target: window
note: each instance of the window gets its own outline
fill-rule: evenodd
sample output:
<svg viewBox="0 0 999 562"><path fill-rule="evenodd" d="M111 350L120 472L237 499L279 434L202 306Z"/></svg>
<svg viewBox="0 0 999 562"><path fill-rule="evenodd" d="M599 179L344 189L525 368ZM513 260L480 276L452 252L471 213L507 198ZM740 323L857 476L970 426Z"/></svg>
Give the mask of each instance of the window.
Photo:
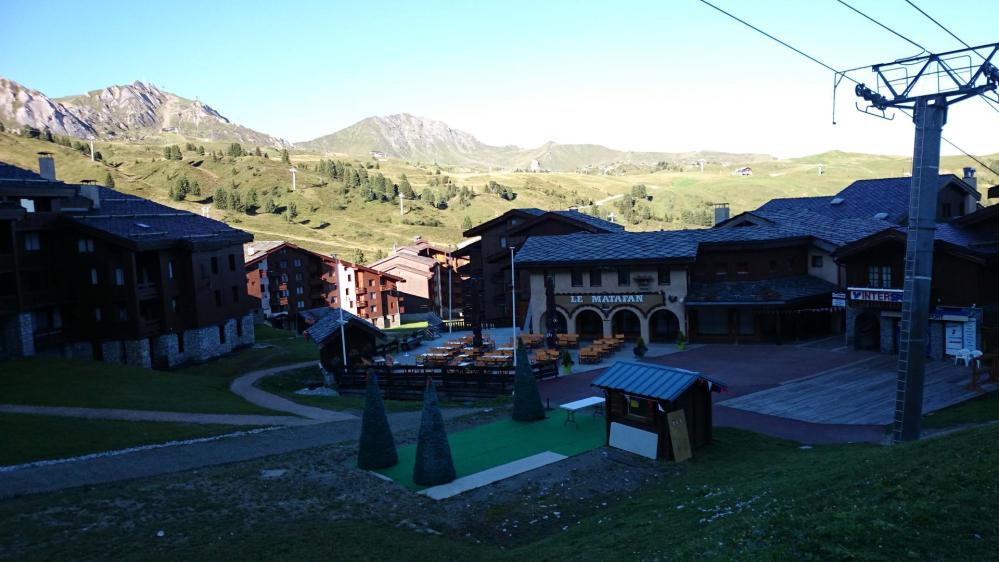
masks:
<svg viewBox="0 0 999 562"><path fill-rule="evenodd" d="M295 280L298 281L302 281L303 279L303 274L300 272L296 272L295 275Z"/></svg>
<svg viewBox="0 0 999 562"><path fill-rule="evenodd" d="M102 319L102 312L100 307L95 307L94 311L94 315L95 321L100 322Z"/></svg>
<svg viewBox="0 0 999 562"><path fill-rule="evenodd" d="M870 265L868 268L868 286L874 288L891 288L892 284L892 271L891 266L885 265Z"/></svg>
<svg viewBox="0 0 999 562"><path fill-rule="evenodd" d="M583 275L582 270L576 269L571 269L571 285L574 287L579 287L583 286Z"/></svg>
<svg viewBox="0 0 999 562"><path fill-rule="evenodd" d="M293 266L297 268L301 267L302 265L302 260L297 258L293 260Z"/></svg>
<svg viewBox="0 0 999 562"><path fill-rule="evenodd" d="M618 268L617 272L618 276L618 286L630 286L631 277L629 268Z"/></svg>
<svg viewBox="0 0 999 562"><path fill-rule="evenodd" d="M22 198L20 201L20 206L25 209L27 213L35 213L35 202L31 199Z"/></svg>
<svg viewBox="0 0 999 562"><path fill-rule="evenodd" d="M337 302L337 298L336 296L332 296L329 301L332 304L336 304Z"/></svg>
<svg viewBox="0 0 999 562"><path fill-rule="evenodd" d="M298 301L297 302L297 308L299 309L303 309L305 308L305 304L304 301L300 300Z"/></svg>
<svg viewBox="0 0 999 562"><path fill-rule="evenodd" d="M91 268L90 273L91 284L93 285L97 285L98 283L98 272L96 268Z"/></svg>
<svg viewBox="0 0 999 562"><path fill-rule="evenodd" d="M176 313L178 310L179 305L178 298L176 297L172 297L171 300L171 310Z"/></svg>
<svg viewBox="0 0 999 562"><path fill-rule="evenodd" d="M217 307L221 307L222 305L222 297L221 290L217 289L214 291L214 295L215 303Z"/></svg>
<svg viewBox="0 0 999 562"><path fill-rule="evenodd" d="M381 286L385 286L387 281L388 280L384 277L380 277L379 279L379 283Z"/></svg>
<svg viewBox="0 0 999 562"><path fill-rule="evenodd" d="M117 286L123 286L125 281L124 268L116 268L115 273L115 282Z"/></svg>
<svg viewBox="0 0 999 562"><path fill-rule="evenodd" d="M216 257L212 257L211 260L211 270L213 275L219 273L219 267L218 258Z"/></svg>
<svg viewBox="0 0 999 562"><path fill-rule="evenodd" d="M228 258L229 266L230 271L235 271L236 267L236 258L234 254L229 254Z"/></svg>
<svg viewBox="0 0 999 562"><path fill-rule="evenodd" d="M819 255L812 255L811 258L811 267L816 268L823 268L823 256Z"/></svg>
<svg viewBox="0 0 999 562"><path fill-rule="evenodd" d="M590 270L589 278L590 276L590 287L597 287L601 286L602 282L601 276L601 272L598 268L594 268Z"/></svg>
<svg viewBox="0 0 999 562"><path fill-rule="evenodd" d="M279 267L286 270L288 262L285 260L283 260L279 262Z"/></svg>
<svg viewBox="0 0 999 562"><path fill-rule="evenodd" d="M377 313L377 305L372 305L371 310L372 313Z"/></svg>
<svg viewBox="0 0 999 562"><path fill-rule="evenodd" d="M650 419L652 415L652 403L650 400L643 398L625 395L627 410L627 416L631 418L646 420Z"/></svg>
<svg viewBox="0 0 999 562"><path fill-rule="evenodd" d="M735 265L735 269L736 275L743 276L748 275L749 271L749 266L747 262L737 262Z"/></svg>
<svg viewBox="0 0 999 562"><path fill-rule="evenodd" d="M371 287L375 286L374 285L374 280L369 280L368 282L368 286Z"/></svg>
<svg viewBox="0 0 999 562"><path fill-rule="evenodd" d="M232 298L232 302L234 303L238 303L239 301L239 287L235 285L231 287Z"/></svg>
<svg viewBox="0 0 999 562"><path fill-rule="evenodd" d="M501 248L505 248L504 249L508 247L508 242L507 237L500 237L500 244Z"/></svg>
<svg viewBox="0 0 999 562"><path fill-rule="evenodd" d="M302 295L304 292L304 288L302 287L296 287L295 291L297 295Z"/></svg>
<svg viewBox="0 0 999 562"><path fill-rule="evenodd" d="M92 253L94 250L94 241L91 239L82 239L82 238L78 240L78 253Z"/></svg>
<svg viewBox="0 0 999 562"><path fill-rule="evenodd" d="M25 251L40 251L40 237L38 233L30 232L25 234L24 240L25 246Z"/></svg>
<svg viewBox="0 0 999 562"><path fill-rule="evenodd" d="M671 268L668 266L659 266L657 269L657 277L659 285L671 285Z"/></svg>
<svg viewBox="0 0 999 562"><path fill-rule="evenodd" d="M123 306L118 306L118 321L124 322L128 320L128 311L127 307Z"/></svg>
<svg viewBox="0 0 999 562"><path fill-rule="evenodd" d="M169 280L174 278L174 269L173 260L168 260L167 265L167 272Z"/></svg>

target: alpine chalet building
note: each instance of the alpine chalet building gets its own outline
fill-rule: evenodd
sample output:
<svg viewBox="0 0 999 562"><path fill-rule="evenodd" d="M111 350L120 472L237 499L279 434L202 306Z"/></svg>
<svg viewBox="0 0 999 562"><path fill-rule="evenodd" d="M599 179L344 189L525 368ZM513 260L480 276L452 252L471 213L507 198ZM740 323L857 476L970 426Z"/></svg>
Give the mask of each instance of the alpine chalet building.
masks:
<svg viewBox="0 0 999 562"><path fill-rule="evenodd" d="M3 328L0 355L9 357L48 354L166 368L208 360L254 342L253 319L243 271L242 244L252 239L251 235L214 220L100 186L68 184L56 181L53 159L44 153L40 159L41 175L0 162L0 324Z"/></svg>

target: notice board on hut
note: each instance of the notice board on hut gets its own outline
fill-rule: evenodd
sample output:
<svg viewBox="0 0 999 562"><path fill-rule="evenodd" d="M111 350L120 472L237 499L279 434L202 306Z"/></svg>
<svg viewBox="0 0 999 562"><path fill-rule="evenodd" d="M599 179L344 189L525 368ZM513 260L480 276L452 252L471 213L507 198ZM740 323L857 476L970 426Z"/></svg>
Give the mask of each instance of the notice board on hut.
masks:
<svg viewBox="0 0 999 562"><path fill-rule="evenodd" d="M667 413L667 419L671 443L675 462L682 462L692 457L690 442L686 424L686 419L683 409Z"/></svg>

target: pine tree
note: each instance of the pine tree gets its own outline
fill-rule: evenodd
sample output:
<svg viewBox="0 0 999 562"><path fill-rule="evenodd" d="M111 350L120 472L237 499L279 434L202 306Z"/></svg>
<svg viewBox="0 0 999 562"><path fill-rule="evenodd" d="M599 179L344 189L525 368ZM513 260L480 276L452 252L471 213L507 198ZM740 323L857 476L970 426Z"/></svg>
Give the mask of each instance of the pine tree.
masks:
<svg viewBox="0 0 999 562"><path fill-rule="evenodd" d="M216 190L213 197L213 203L217 209L226 210L229 206L229 194L225 188L220 186Z"/></svg>
<svg viewBox="0 0 999 562"><path fill-rule="evenodd" d="M380 248L376 250L375 259L376 261L385 258L386 256L385 252Z"/></svg>
<svg viewBox="0 0 999 562"><path fill-rule="evenodd" d="M408 179L404 173L400 178L399 187L400 193L407 199L412 199L415 197L415 193Z"/></svg>
<svg viewBox="0 0 999 562"><path fill-rule="evenodd" d="M272 214L277 213L278 207L273 198L269 197L265 202L264 207L265 212Z"/></svg>
<svg viewBox="0 0 999 562"><path fill-rule="evenodd" d="M171 158L174 160L182 160L183 157L180 149L178 145L173 145L170 147L171 153Z"/></svg>
<svg viewBox="0 0 999 562"><path fill-rule="evenodd" d="M392 467L398 463L398 457L393 437L375 373L369 372L367 376L366 395L363 413L358 455L358 468L370 470Z"/></svg>
<svg viewBox="0 0 999 562"><path fill-rule="evenodd" d="M48 142L54 142L53 136L50 130L49 129L45 129L43 135L42 134L42 139Z"/></svg>
<svg viewBox="0 0 999 562"><path fill-rule="evenodd" d="M287 213L290 221L291 220L295 219L298 215L297 205L293 202L289 202L287 209Z"/></svg>
<svg viewBox="0 0 999 562"><path fill-rule="evenodd" d="M464 230L468 230L472 228L473 226L472 222L469 216L465 215L462 225L462 229Z"/></svg>
<svg viewBox="0 0 999 562"><path fill-rule="evenodd" d="M247 196L246 205L247 211L256 210L259 206L258 195L255 189L251 189Z"/></svg>
<svg viewBox="0 0 999 562"><path fill-rule="evenodd" d="M104 182L104 185L109 188L114 188L115 186L115 181L109 171L106 175Z"/></svg>
<svg viewBox="0 0 999 562"><path fill-rule="evenodd" d="M260 157L262 156L262 153L259 147L259 146L255 148L255 156Z"/></svg>
<svg viewBox="0 0 999 562"><path fill-rule="evenodd" d="M545 412L538 388L536 379L529 361L526 348L522 340L518 339L517 349L514 394L513 419L517 421L533 421L545 418Z"/></svg>
<svg viewBox="0 0 999 562"><path fill-rule="evenodd" d="M428 383L425 393L417 446L413 477L414 483L424 486L433 486L447 483L453 481L456 475L443 418L438 403L436 391L432 383Z"/></svg>
<svg viewBox="0 0 999 562"><path fill-rule="evenodd" d="M351 261L356 264L364 264L365 260L365 255L363 251L359 248L355 248L352 253L352 257Z"/></svg>
<svg viewBox="0 0 999 562"><path fill-rule="evenodd" d="M164 157L167 161L172 159L172 150L170 146L166 146L165 148L164 146Z"/></svg>
<svg viewBox="0 0 999 562"><path fill-rule="evenodd" d="M239 192L234 191L231 195L229 201L229 207L234 211L242 213L246 211L246 206Z"/></svg>
<svg viewBox="0 0 999 562"><path fill-rule="evenodd" d="M0 124L0 133L5 132L6 132L6 129L3 123L1 121Z"/></svg>
<svg viewBox="0 0 999 562"><path fill-rule="evenodd" d="M197 180L193 180L190 185L189 192L192 195L200 197L202 195L200 186Z"/></svg>
<svg viewBox="0 0 999 562"><path fill-rule="evenodd" d="M287 149L282 149L281 154L281 161L286 164L291 164L290 157L290 156Z"/></svg>
<svg viewBox="0 0 999 562"><path fill-rule="evenodd" d="M204 156L205 154L205 150L204 146L199 145L198 149L197 151L200 156Z"/></svg>

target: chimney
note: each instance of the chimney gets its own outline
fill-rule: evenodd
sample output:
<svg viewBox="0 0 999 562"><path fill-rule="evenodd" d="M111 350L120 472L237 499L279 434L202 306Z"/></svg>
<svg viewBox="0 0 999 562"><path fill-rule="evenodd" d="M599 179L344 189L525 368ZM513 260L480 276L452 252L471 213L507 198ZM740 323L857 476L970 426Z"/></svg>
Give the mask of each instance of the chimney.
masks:
<svg viewBox="0 0 999 562"><path fill-rule="evenodd" d="M714 205L714 219L713 226L716 226L722 222L730 218L730 211L729 207L727 203L719 203Z"/></svg>
<svg viewBox="0 0 999 562"><path fill-rule="evenodd" d="M92 201L92 209L97 210L101 208L100 191L96 185L79 185L79 195Z"/></svg>
<svg viewBox="0 0 999 562"><path fill-rule="evenodd" d="M973 188L977 190L977 186L976 169L973 167L963 167L963 181L967 184Z"/></svg>
<svg viewBox="0 0 999 562"><path fill-rule="evenodd" d="M49 181L56 181L55 165L52 153L46 152L38 152L39 160L39 175Z"/></svg>

